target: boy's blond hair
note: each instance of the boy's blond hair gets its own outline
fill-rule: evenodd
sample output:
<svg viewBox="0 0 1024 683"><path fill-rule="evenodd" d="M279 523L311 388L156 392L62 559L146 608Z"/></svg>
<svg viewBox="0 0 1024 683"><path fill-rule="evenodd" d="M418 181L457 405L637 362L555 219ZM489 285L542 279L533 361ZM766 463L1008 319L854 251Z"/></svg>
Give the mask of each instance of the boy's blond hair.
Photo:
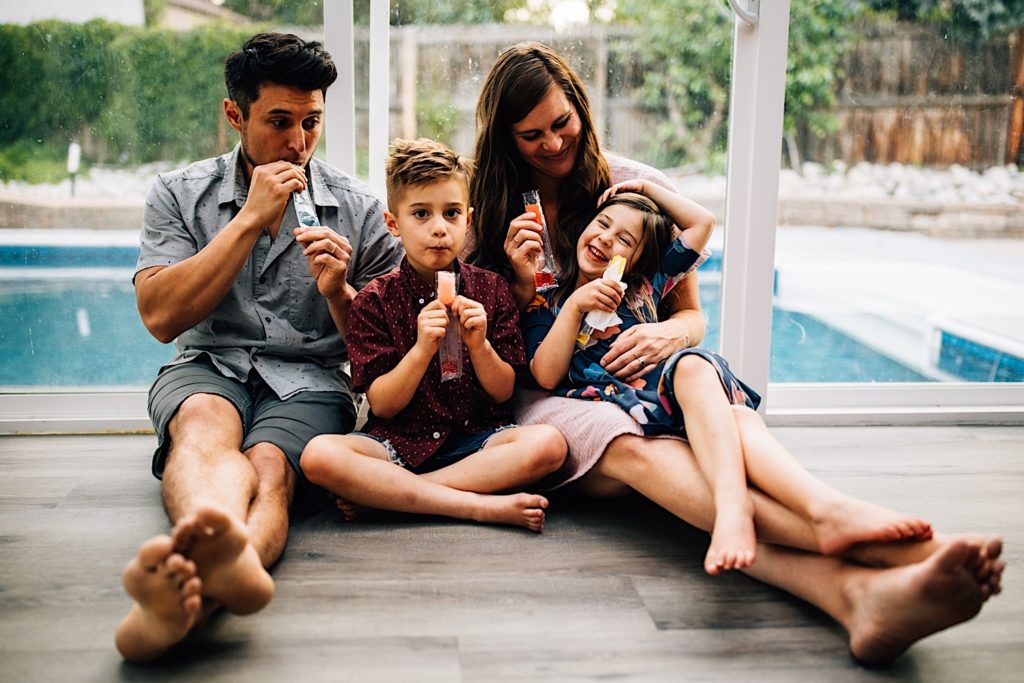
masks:
<svg viewBox="0 0 1024 683"><path fill-rule="evenodd" d="M410 187L434 182L458 176L465 182L467 197L472 168L471 163L443 144L427 138L420 138L415 140L396 139L391 142L391 150L386 163L386 186L388 207L391 212L396 211L406 189Z"/></svg>

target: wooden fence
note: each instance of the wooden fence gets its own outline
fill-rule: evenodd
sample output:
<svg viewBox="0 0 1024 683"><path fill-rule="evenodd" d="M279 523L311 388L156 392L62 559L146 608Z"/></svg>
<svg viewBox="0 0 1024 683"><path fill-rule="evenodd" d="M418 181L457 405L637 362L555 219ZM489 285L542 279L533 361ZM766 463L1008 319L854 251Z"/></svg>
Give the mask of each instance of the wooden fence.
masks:
<svg viewBox="0 0 1024 683"><path fill-rule="evenodd" d="M795 139L804 158L819 161L901 163L928 166L963 165L977 168L1024 161L1024 145L1021 140L1024 117L1024 31L995 39L984 45L956 45L935 34L935 28L901 23L866 25L844 59L845 77L837 85L837 131L821 139L802 129ZM485 74L503 48L523 40L541 40L563 53L585 81L604 144L620 153L640 159L650 156L648 133L658 120L633 97L642 76L630 61L631 34L626 28L595 26L564 33L532 27L496 26L411 26L391 29L391 133L405 137L425 135L442 139L461 152L470 153L473 146L474 108ZM357 119L366 125L366 93L357 96ZM356 65L366 64L368 46L364 40L357 45Z"/></svg>

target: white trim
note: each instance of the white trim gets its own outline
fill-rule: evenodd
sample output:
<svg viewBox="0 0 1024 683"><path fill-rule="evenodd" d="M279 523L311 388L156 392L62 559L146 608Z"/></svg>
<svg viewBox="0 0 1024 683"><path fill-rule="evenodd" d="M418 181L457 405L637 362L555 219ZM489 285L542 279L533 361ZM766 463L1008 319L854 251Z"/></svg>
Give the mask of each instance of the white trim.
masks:
<svg viewBox="0 0 1024 683"><path fill-rule="evenodd" d="M1016 384L901 384L771 384L772 401L767 411L767 421L774 426L889 425L934 424L983 424L1024 426L1024 385ZM153 432L147 410L147 391L143 389L108 389L91 387L79 389L11 389L0 391L0 434Z"/></svg>
<svg viewBox="0 0 1024 683"><path fill-rule="evenodd" d="M79 433L95 433L152 431L152 425L147 413L147 392L142 390L91 389L59 390L12 389L0 392L0 434Z"/></svg>
<svg viewBox="0 0 1024 683"><path fill-rule="evenodd" d="M767 397L778 195L789 15L789 0L782 0L762 6L758 26L752 26L735 17L728 145L728 168L724 239L720 333L722 355L728 359L739 377Z"/></svg>
<svg viewBox="0 0 1024 683"><path fill-rule="evenodd" d="M369 66L368 123L368 173L369 183L381 198L385 196L385 167L389 138L390 110L389 104L390 36L389 13L391 4L386 0L371 0L370 9Z"/></svg>
<svg viewBox="0 0 1024 683"><path fill-rule="evenodd" d="M354 45L355 41L353 11L353 0L334 0L324 3L324 42L326 50L330 53L338 70L338 80L328 89L325 105L325 128L327 135L327 162L351 175L356 176L356 163Z"/></svg>

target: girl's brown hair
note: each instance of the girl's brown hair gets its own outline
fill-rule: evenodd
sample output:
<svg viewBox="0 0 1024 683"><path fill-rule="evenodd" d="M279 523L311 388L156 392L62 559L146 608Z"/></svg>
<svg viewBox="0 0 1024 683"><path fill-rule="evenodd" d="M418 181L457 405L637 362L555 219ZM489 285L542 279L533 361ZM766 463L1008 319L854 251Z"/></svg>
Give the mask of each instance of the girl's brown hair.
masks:
<svg viewBox="0 0 1024 683"><path fill-rule="evenodd" d="M628 287L627 294L639 291L639 285L646 279L650 281L660 267L661 257L673 238L674 234L674 224L651 199L639 193L623 192L612 196L600 205L595 216L609 206L622 205L642 213L643 224L640 240L635 249L636 257L623 277L623 281ZM554 301L562 302L574 291L579 273L579 267L574 244L573 257L563 262L564 266L559 276L559 287L554 297Z"/></svg>
<svg viewBox="0 0 1024 683"><path fill-rule="evenodd" d="M558 87L572 104L581 123L581 129L574 170L562 183L558 199L557 229L550 235L558 265L568 265L573 259L576 239L592 214L592 208L603 190L610 186L610 169L600 149L590 110L590 103L579 77L559 54L541 43L529 42L514 45L499 56L486 78L476 109L475 173L471 181L470 202L474 209L474 226L475 247L469 261L510 277L511 267L503 247L508 225L512 219L524 212L521 193L532 188L531 170L517 150L512 135L512 125L526 117L542 100L552 85Z"/></svg>

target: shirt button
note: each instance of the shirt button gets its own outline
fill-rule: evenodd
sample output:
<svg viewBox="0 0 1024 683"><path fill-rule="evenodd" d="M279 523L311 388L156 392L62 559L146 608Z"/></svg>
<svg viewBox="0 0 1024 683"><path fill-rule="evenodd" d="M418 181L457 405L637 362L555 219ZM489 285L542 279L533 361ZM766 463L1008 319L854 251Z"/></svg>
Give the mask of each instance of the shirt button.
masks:
<svg viewBox="0 0 1024 683"><path fill-rule="evenodd" d="M424 304L424 300L423 298L419 298L418 301L419 304Z"/></svg>
<svg viewBox="0 0 1024 683"><path fill-rule="evenodd" d="M432 436L433 436L434 439L439 439L441 435L440 434L439 432L435 431Z"/></svg>
<svg viewBox="0 0 1024 683"><path fill-rule="evenodd" d="M470 422L468 419L464 421L464 426L467 427L469 426Z"/></svg>
<svg viewBox="0 0 1024 683"><path fill-rule="evenodd" d="M268 316L266 316L265 319L266 322L269 323L271 322L271 318Z"/></svg>

